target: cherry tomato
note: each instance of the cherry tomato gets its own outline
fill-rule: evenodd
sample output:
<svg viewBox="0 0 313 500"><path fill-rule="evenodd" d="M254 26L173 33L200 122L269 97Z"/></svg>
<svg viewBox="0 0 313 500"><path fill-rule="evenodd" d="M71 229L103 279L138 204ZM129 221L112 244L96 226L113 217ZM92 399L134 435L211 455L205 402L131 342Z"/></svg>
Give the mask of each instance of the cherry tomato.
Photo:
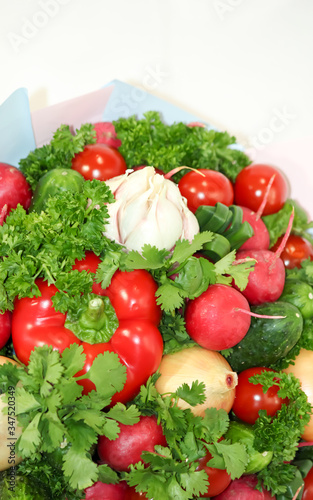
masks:
<svg viewBox="0 0 313 500"><path fill-rule="evenodd" d="M312 467L304 479L304 487L303 491L302 500L311 500L313 497L313 467Z"/></svg>
<svg viewBox="0 0 313 500"><path fill-rule="evenodd" d="M262 215L266 215L276 213L282 208L288 197L289 189L287 181L283 174L276 168L269 165L259 164L254 164L246 167L239 173L236 179L234 187L235 199L235 203L246 207L257 212L264 198L268 184L274 174L275 176L273 183L268 194L268 197Z"/></svg>
<svg viewBox="0 0 313 500"><path fill-rule="evenodd" d="M202 497L207 498L217 495L223 492L227 488L231 481L231 477L226 470L222 469L213 468L206 465L208 461L213 457L208 450L206 455L199 459L199 465L196 470L203 470L207 473L209 482L208 491L204 494L202 494Z"/></svg>
<svg viewBox="0 0 313 500"><path fill-rule="evenodd" d="M103 144L95 143L97 144L90 144L85 147L83 151L75 155L72 161L72 168L78 172L87 180L97 179L98 180L104 181L116 176L124 174L127 168L126 163L120 152L116 149Z"/></svg>
<svg viewBox="0 0 313 500"><path fill-rule="evenodd" d="M302 237L297 235L291 234L288 239L286 243L285 247L280 257L283 261L286 268L291 269L296 268L294 267L301 268L301 262L307 259L313 260L313 246L309 241ZM271 249L274 253L279 246L282 240L283 236L282 235Z"/></svg>
<svg viewBox="0 0 313 500"><path fill-rule="evenodd" d="M236 395L232 410L239 419L249 424L254 424L258 417L259 410L265 410L269 416L274 416L281 407L283 403L288 403L288 399L283 399L278 396L277 393L279 389L278 386L270 387L266 393L263 393L263 386L260 384L255 384L249 382L249 378L264 371L275 371L268 368L260 367L254 367L242 371L238 376L238 384L236 388Z"/></svg>
<svg viewBox="0 0 313 500"><path fill-rule="evenodd" d="M234 199L234 193L231 181L223 174L216 171L205 169L199 169L196 171L190 171L182 177L178 184L181 194L186 198L188 207L194 214L199 206L204 205L214 206L218 202L222 203L228 206L232 204Z"/></svg>

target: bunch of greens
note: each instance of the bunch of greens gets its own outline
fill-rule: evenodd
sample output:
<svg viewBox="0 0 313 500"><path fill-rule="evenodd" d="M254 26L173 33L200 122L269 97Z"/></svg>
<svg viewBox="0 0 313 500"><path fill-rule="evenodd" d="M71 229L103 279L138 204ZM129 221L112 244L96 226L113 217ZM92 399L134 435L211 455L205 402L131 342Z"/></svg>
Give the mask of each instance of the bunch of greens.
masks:
<svg viewBox="0 0 313 500"><path fill-rule="evenodd" d="M191 127L181 122L170 125L166 125L162 120L159 113L155 111L145 112L143 119L139 119L134 116L113 121L118 138L123 142L119 149L129 168L138 165L151 165L162 170L166 173L177 167L186 166L193 168L205 168L220 171L233 181L241 170L251 162L247 155L234 146L237 140L226 132L222 132L204 127ZM176 181L187 171L183 170L175 176Z"/></svg>
<svg viewBox="0 0 313 500"><path fill-rule="evenodd" d="M279 387L278 396L283 399L288 397L288 404L283 404L281 409L276 413L275 417L268 416L265 410L259 411L259 417L254 425L255 435L254 447L260 452L269 451L273 451L273 458L269 465L258 473L259 484L262 484L275 495L286 493L288 483L292 482L297 472L297 468L294 464L290 463L295 457L298 449L298 445L305 428L309 421L312 413L312 406L308 401L306 395L301 388L300 382L294 375L281 372L277 376L277 372L265 371L260 374L251 377L250 381L255 384L262 384L264 393L273 385Z"/></svg>
<svg viewBox="0 0 313 500"><path fill-rule="evenodd" d="M93 125L87 123L81 126L81 128L76 130L75 135L71 132L70 127L66 125L62 125L56 130L50 143L34 150L27 155L26 159L21 159L19 165L20 169L25 176L32 190L34 190L40 178L49 171L55 168L71 168L71 163L74 155L82 151L87 144L91 144L96 142L96 133Z"/></svg>
<svg viewBox="0 0 313 500"><path fill-rule="evenodd" d="M76 492L80 493L94 482L101 479L107 482L117 482L118 478L115 472L105 465L98 465L93 461L92 451L97 442L98 435L104 435L113 440L119 435L119 422L130 425L138 421L140 411L133 405L125 406L120 403L108 408L115 393L121 391L126 380L126 367L121 363L115 353L108 352L98 355L87 374L75 376L83 368L86 357L81 346L73 344L61 354L48 346L36 347L31 354L28 368L7 363L0 366L0 387L6 401L10 392L14 388L16 415L23 432L16 442L16 453L23 458L39 463L43 461L49 475L49 456L54 455L58 450L63 449L60 475L62 479L61 484L66 485L69 493ZM92 391L82 396L83 387L77 382L86 377L96 385L96 391ZM56 483L55 488L60 488L60 483Z"/></svg>
<svg viewBox="0 0 313 500"><path fill-rule="evenodd" d="M114 249L115 245L102 236L108 215L105 203L113 201L113 195L105 183L95 180L84 182L82 191L78 193L60 193L56 196L48 198L46 210L40 213L32 212L28 214L21 206L11 212L6 221L0 228L0 310L13 309L13 302L16 296L23 297L31 297L38 294L38 289L35 283L36 278L41 277L72 295L80 295L83 291L91 291L92 277L85 272L70 272L75 260L84 258L87 249L98 255L109 248Z"/></svg>

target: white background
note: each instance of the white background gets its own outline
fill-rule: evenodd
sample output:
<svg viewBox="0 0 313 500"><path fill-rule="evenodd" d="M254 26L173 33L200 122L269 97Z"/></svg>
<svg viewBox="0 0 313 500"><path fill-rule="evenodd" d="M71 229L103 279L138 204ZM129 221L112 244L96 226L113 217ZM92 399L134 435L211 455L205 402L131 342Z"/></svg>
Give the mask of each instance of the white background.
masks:
<svg viewBox="0 0 313 500"><path fill-rule="evenodd" d="M87 0L0 0L1 63L0 104L18 87L28 88L31 110L36 110L98 89L115 78L133 84L184 108L208 122L235 135L244 146L257 148L259 152L273 145L313 136L313 28L313 0ZM311 173L312 159L310 155L304 161L306 170Z"/></svg>

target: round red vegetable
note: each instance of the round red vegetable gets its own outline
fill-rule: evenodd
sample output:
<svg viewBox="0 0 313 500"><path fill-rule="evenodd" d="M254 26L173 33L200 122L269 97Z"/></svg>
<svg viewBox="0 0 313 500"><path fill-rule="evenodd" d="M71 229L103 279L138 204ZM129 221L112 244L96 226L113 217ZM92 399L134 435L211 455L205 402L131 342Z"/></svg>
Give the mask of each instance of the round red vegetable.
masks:
<svg viewBox="0 0 313 500"><path fill-rule="evenodd" d="M209 482L208 491L204 494L202 494L202 497L209 498L219 494L223 492L231 482L231 477L226 470L222 469L213 468L206 465L212 456L208 450L206 455L199 459L199 465L196 470L203 470L207 473Z"/></svg>
<svg viewBox="0 0 313 500"><path fill-rule="evenodd" d="M236 179L234 187L235 199L235 203L246 207L257 212L264 198L268 184L274 174L275 176L273 183L270 189L262 215L267 215L278 212L283 206L287 199L289 192L289 187L285 176L276 168L269 165L258 164L248 166L241 170Z"/></svg>
<svg viewBox="0 0 313 500"><path fill-rule="evenodd" d="M97 449L99 457L102 462L107 464L114 469L118 471L127 471L131 465L144 460L141 457L143 451L154 452L155 445L168 446L163 432L162 427L157 421L157 417L153 416L140 416L139 422L133 425L129 425L119 424L120 428L119 436L115 440L111 440L104 436L99 436Z"/></svg>
<svg viewBox="0 0 313 500"><path fill-rule="evenodd" d="M186 198L188 207L192 212L196 212L197 208L202 205L214 206L218 202L222 203L228 206L232 204L234 199L234 193L231 181L222 173L213 170L203 169L199 169L196 171L191 171L184 175L179 182L178 186L182 196Z"/></svg>
<svg viewBox="0 0 313 500"><path fill-rule="evenodd" d="M303 261L307 259L313 260L313 246L309 241L302 237L291 233L287 240L285 247L280 256L286 268L291 269L296 268L294 267L300 268ZM279 246L284 236L281 236L274 245L271 249L274 253Z"/></svg>
<svg viewBox="0 0 313 500"><path fill-rule="evenodd" d="M72 168L78 172L87 180L95 179L104 181L116 176L124 174L127 168L125 160L119 151L112 147L99 143L86 145L82 152L76 154L72 161Z"/></svg>
<svg viewBox="0 0 313 500"><path fill-rule="evenodd" d="M190 337L202 347L212 350L224 350L232 347L242 340L250 327L251 317L241 310L250 312L249 304L243 295L232 287L219 284L209 285L207 290L198 297L188 302L185 312L186 330Z"/></svg>
<svg viewBox="0 0 313 500"><path fill-rule="evenodd" d="M257 217L257 213L250 209L242 206L243 216L242 222L247 221L251 226L254 232L253 236L251 236L242 246L241 244L240 250L266 250L269 248L270 240L269 233L266 226L261 217Z"/></svg>
<svg viewBox="0 0 313 500"><path fill-rule="evenodd" d="M138 269L131 272L123 272L119 270L113 275L110 285L104 290L99 283L94 282L92 291L96 294L108 297L119 319L129 319L134 318L147 319L157 325L159 324L162 313L161 308L157 305L155 295L158 287L152 276L146 270ZM96 274L97 268L101 261L99 257L92 252L87 252L84 259L75 262L73 268L81 271L85 270Z"/></svg>
<svg viewBox="0 0 313 500"><path fill-rule="evenodd" d="M241 477L237 479L232 480L228 487L220 494L213 498L216 500L275 500L276 497L271 495L265 488L262 492L256 489L256 487L258 480L256 475L247 475Z"/></svg>
<svg viewBox="0 0 313 500"><path fill-rule="evenodd" d="M40 278L36 282L41 293L40 297L23 298L16 301L12 319L12 338L15 351L20 361L27 365L31 351L35 346L50 345L62 352L67 347L74 343L83 345L86 361L83 369L77 375L81 375L87 372L97 355L106 351L112 351L118 354L121 362L126 366L127 378L125 385L121 392L114 395L112 403L130 401L138 392L140 388L157 369L161 361L163 350L163 344L162 337L155 323L156 314L152 314L152 320L148 319L145 311L142 315L140 307L136 307L136 292L134 296L130 316L121 318L116 314L119 325L107 336L102 336L102 313L106 314L106 308L102 312L103 307L102 302L107 297L97 299L94 303L94 296L89 300L87 310L81 313L77 322L82 327L79 338L70 330L71 326L65 327L66 315L54 310L51 299L58 289L53 285L49 285ZM84 394L89 392L96 387L88 378L80 381L84 388ZM95 303L100 316L95 326L90 314L95 312L94 307ZM90 338L90 324L100 337ZM147 295L152 292L145 291L147 304L153 302ZM128 291L131 298L131 288ZM155 301L154 291L152 297Z"/></svg>
<svg viewBox="0 0 313 500"><path fill-rule="evenodd" d="M32 196L32 192L29 185L21 171L15 167L5 163L0 163L0 211L7 204L7 214L11 211L9 210L16 208L18 204L22 205L25 210L29 208Z"/></svg>
<svg viewBox="0 0 313 500"><path fill-rule="evenodd" d="M5 346L8 341L10 337L11 331L11 319L12 315L10 311L5 311L4 313L0 314L0 349L1 349Z"/></svg>
<svg viewBox="0 0 313 500"><path fill-rule="evenodd" d="M303 491L302 500L311 500L313 497L313 467L312 467L304 479L304 487Z"/></svg>
<svg viewBox="0 0 313 500"><path fill-rule="evenodd" d="M232 410L239 419L249 424L254 424L259 416L259 410L265 410L269 416L274 416L277 411L281 409L282 404L288 404L288 398L282 399L277 394L279 387L275 385L269 388L265 394L263 391L263 386L260 384L254 384L248 380L249 378L264 371L275 371L268 368L260 367L254 367L242 371L238 376L238 384L236 387L236 394Z"/></svg>
<svg viewBox="0 0 313 500"><path fill-rule="evenodd" d="M117 484L108 484L98 481L91 486L85 489L85 499L88 500L125 500L129 498L127 494L129 488L126 482L121 482Z"/></svg>

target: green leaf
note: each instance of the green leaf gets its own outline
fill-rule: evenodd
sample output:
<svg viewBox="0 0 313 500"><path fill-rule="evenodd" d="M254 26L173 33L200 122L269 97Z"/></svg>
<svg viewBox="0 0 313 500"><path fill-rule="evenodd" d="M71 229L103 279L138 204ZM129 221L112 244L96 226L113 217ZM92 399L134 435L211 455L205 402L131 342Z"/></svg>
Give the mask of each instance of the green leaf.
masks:
<svg viewBox="0 0 313 500"><path fill-rule="evenodd" d="M139 421L140 412L136 406L132 404L131 406L127 407L121 403L116 403L106 414L107 418L112 418L125 425L133 425Z"/></svg>
<svg viewBox="0 0 313 500"><path fill-rule="evenodd" d="M17 452L23 457L28 457L34 454L39 446L41 442L42 438L38 427L40 422L41 417L41 413L37 413L28 425L23 431L23 432L17 441Z"/></svg>
<svg viewBox="0 0 313 500"><path fill-rule="evenodd" d="M83 352L83 346L76 344L71 344L69 347L64 349L61 355L62 361L63 366L65 367L64 374L67 377L72 377L82 369L85 363L86 356Z"/></svg>
<svg viewBox="0 0 313 500"><path fill-rule="evenodd" d="M187 403L192 406L196 406L198 404L202 404L206 401L205 393L205 389L206 387L204 383L205 382L193 381L191 387L186 383L184 383L178 388L176 392L179 398L183 399Z"/></svg>
<svg viewBox="0 0 313 500"><path fill-rule="evenodd" d="M105 352L98 355L93 362L91 367L84 378L90 379L95 385L99 393L105 398L112 397L115 393L121 391L126 381L126 367L119 360L118 355L112 352Z"/></svg>
<svg viewBox="0 0 313 500"><path fill-rule="evenodd" d="M98 479L98 475L97 464L93 462L89 454L83 454L80 450L76 450L72 445L64 456L63 470L65 475L68 479L69 483L71 487L80 489L84 489L92 485Z"/></svg>

